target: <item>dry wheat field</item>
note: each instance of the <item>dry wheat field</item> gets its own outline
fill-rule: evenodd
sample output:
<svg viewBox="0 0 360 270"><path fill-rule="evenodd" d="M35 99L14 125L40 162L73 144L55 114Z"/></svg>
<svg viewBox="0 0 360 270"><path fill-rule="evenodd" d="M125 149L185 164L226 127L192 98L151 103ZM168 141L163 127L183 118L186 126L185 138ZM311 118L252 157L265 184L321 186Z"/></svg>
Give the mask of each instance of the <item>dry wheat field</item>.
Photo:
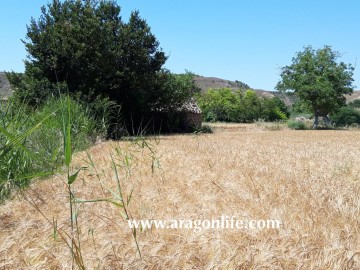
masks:
<svg viewBox="0 0 360 270"><path fill-rule="evenodd" d="M81 171L74 185L75 197L83 199L113 198L110 190L117 190L111 155L118 164L127 152L127 166L119 171L123 193L128 197L132 193L129 211L133 219L217 219L222 215L234 216L248 219L279 219L282 223L279 229L204 229L197 233L189 229L150 229L136 232L142 259L138 254L130 228L115 205L105 202L78 204L78 224L80 231L81 252L86 269L360 269L360 131L342 130L297 131L285 130L271 131L258 128L254 125L219 125L214 127L214 134L176 135L147 139L152 151L142 145L131 142L104 142L74 156L72 167L87 166L87 170ZM59 173L50 179L35 181L23 194L15 194L13 198L0 207L0 269L71 269L72 260L69 249L62 238L54 230L55 223L58 231L64 235L69 232L69 206L65 174ZM90 163L88 153L91 157L94 167Z"/></svg>

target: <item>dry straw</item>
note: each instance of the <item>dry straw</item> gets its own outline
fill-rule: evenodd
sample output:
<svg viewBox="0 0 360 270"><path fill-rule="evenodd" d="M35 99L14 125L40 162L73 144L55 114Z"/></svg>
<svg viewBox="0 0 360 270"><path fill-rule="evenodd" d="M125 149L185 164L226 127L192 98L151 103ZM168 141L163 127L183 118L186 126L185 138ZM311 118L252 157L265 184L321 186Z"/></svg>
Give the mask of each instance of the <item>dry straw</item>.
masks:
<svg viewBox="0 0 360 270"><path fill-rule="evenodd" d="M142 259L138 253L133 235L116 206L107 202L80 204L77 209L78 237L81 244L82 260L86 269L360 269L360 169L360 131L295 131L285 130L273 131L258 129L253 125L237 127L233 126L222 129L218 126L214 134L171 136L160 137L159 143L152 142L162 169L154 167L154 153L131 142L106 142L92 147L89 151L75 154L71 163L74 168L79 168L88 162L88 169L79 173L72 187L75 198L113 198L112 191L118 190L114 166L124 161L124 156L131 157L127 166L117 166L124 199L132 193L128 210L135 219L206 219L219 218L222 214L233 215L248 219L279 219L284 223L279 230L204 230L197 234L190 230L148 230L136 233ZM24 195L39 207L38 211L23 198L15 198L0 207L0 269L71 269L72 261L68 248L61 237L54 237L54 223L58 231L70 233L69 216L69 205L66 176L59 174L50 179L33 183ZM119 156L116 149L132 154ZM52 222L47 222L41 214L42 213Z"/></svg>

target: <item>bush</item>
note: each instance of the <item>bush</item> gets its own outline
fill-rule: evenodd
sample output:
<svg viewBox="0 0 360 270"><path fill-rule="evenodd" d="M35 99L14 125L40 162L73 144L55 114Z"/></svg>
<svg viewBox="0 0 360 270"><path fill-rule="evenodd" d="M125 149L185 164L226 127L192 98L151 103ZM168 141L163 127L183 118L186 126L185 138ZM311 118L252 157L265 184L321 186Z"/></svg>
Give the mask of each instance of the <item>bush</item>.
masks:
<svg viewBox="0 0 360 270"><path fill-rule="evenodd" d="M265 121L270 121L287 120L290 114L288 108L282 100L281 101L278 97L275 97L271 98L260 98L262 110L261 113L261 118L265 119Z"/></svg>
<svg viewBox="0 0 360 270"><path fill-rule="evenodd" d="M289 116L289 112L287 107L282 100L276 97L270 98L266 98L258 97L255 91L251 90L248 90L244 92L240 90L234 91L228 88L224 88L220 89L210 89L205 93L198 96L198 103L203 112L204 120L208 122L214 122L218 121L227 122L253 122L257 119L262 118L266 121L271 121L286 120Z"/></svg>
<svg viewBox="0 0 360 270"><path fill-rule="evenodd" d="M308 128L304 122L298 121L290 121L288 122L288 126L290 129L299 130L307 130Z"/></svg>
<svg viewBox="0 0 360 270"><path fill-rule="evenodd" d="M81 150L85 149L92 144L96 140L96 136L99 134L103 135L106 130L104 131L100 123L98 124L91 108L88 106L70 98L70 108L72 143L73 148L77 150ZM62 136L61 132L63 127L62 110L66 112L65 117L68 117L66 108L67 104L66 99L52 98L36 111L34 113L30 120L30 124L33 125L45 118L48 114L52 115L45 121L34 135L39 135L44 132L43 141L49 142L54 140L61 141Z"/></svg>
<svg viewBox="0 0 360 270"><path fill-rule="evenodd" d="M331 119L336 126L349 126L353 124L360 124L360 112L353 107L347 106L340 108L335 114L331 115Z"/></svg>
<svg viewBox="0 0 360 270"><path fill-rule="evenodd" d="M208 111L208 113L207 111L205 115L203 111L203 119L207 122L211 122L213 123L217 121L217 117L215 113L212 111Z"/></svg>
<svg viewBox="0 0 360 270"><path fill-rule="evenodd" d="M354 108L360 108L360 99L355 99L357 100L354 100L347 105Z"/></svg>
<svg viewBox="0 0 360 270"><path fill-rule="evenodd" d="M17 104L11 101L7 104L1 103L0 113L0 200L6 198L14 188L22 188L27 186L33 176L43 176L51 174L57 168L63 164L63 112L67 118L67 100L56 98L51 98L41 107L34 111L30 109L24 104ZM69 99L70 107L72 146L74 151L84 149L92 144L97 136L102 135L102 127L93 115L92 110L87 106L78 102L73 99Z"/></svg>
<svg viewBox="0 0 360 270"><path fill-rule="evenodd" d="M264 129L270 131L280 131L284 129L284 125L283 125L279 123L271 124L270 122L270 125L268 125L264 126Z"/></svg>
<svg viewBox="0 0 360 270"><path fill-rule="evenodd" d="M202 125L200 129L195 132L197 133L213 133L213 131L209 125Z"/></svg>

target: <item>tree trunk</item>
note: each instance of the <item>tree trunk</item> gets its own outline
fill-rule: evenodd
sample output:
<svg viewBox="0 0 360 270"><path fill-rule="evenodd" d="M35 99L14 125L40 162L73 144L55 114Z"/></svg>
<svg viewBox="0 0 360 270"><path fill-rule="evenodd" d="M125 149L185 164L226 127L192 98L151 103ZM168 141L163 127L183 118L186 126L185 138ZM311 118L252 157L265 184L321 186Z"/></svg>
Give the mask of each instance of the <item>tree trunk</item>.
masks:
<svg viewBox="0 0 360 270"><path fill-rule="evenodd" d="M327 127L331 127L332 126L332 122L331 121L326 114L323 118L325 123Z"/></svg>
<svg viewBox="0 0 360 270"><path fill-rule="evenodd" d="M319 118L319 111L317 110L315 110L315 116L314 120L313 129L317 129L318 128Z"/></svg>

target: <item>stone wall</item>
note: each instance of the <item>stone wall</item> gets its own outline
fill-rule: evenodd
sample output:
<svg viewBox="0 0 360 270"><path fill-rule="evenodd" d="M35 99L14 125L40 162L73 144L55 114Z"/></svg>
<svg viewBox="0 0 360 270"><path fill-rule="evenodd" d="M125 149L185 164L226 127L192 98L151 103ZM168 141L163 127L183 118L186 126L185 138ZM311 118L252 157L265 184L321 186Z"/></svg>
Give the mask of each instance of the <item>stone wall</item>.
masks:
<svg viewBox="0 0 360 270"><path fill-rule="evenodd" d="M1 72L0 73L0 100L5 100L12 95L12 91L11 86L7 78L5 73Z"/></svg>
<svg viewBox="0 0 360 270"><path fill-rule="evenodd" d="M186 112L180 111L169 114L165 112L152 112L152 122L149 126L149 128L154 128L155 131L160 131L166 133L173 133L192 132L200 128L202 123L202 117L201 113Z"/></svg>
<svg viewBox="0 0 360 270"><path fill-rule="evenodd" d="M202 124L202 115L201 113L185 112L184 120L184 124L188 130L193 130L200 129Z"/></svg>

